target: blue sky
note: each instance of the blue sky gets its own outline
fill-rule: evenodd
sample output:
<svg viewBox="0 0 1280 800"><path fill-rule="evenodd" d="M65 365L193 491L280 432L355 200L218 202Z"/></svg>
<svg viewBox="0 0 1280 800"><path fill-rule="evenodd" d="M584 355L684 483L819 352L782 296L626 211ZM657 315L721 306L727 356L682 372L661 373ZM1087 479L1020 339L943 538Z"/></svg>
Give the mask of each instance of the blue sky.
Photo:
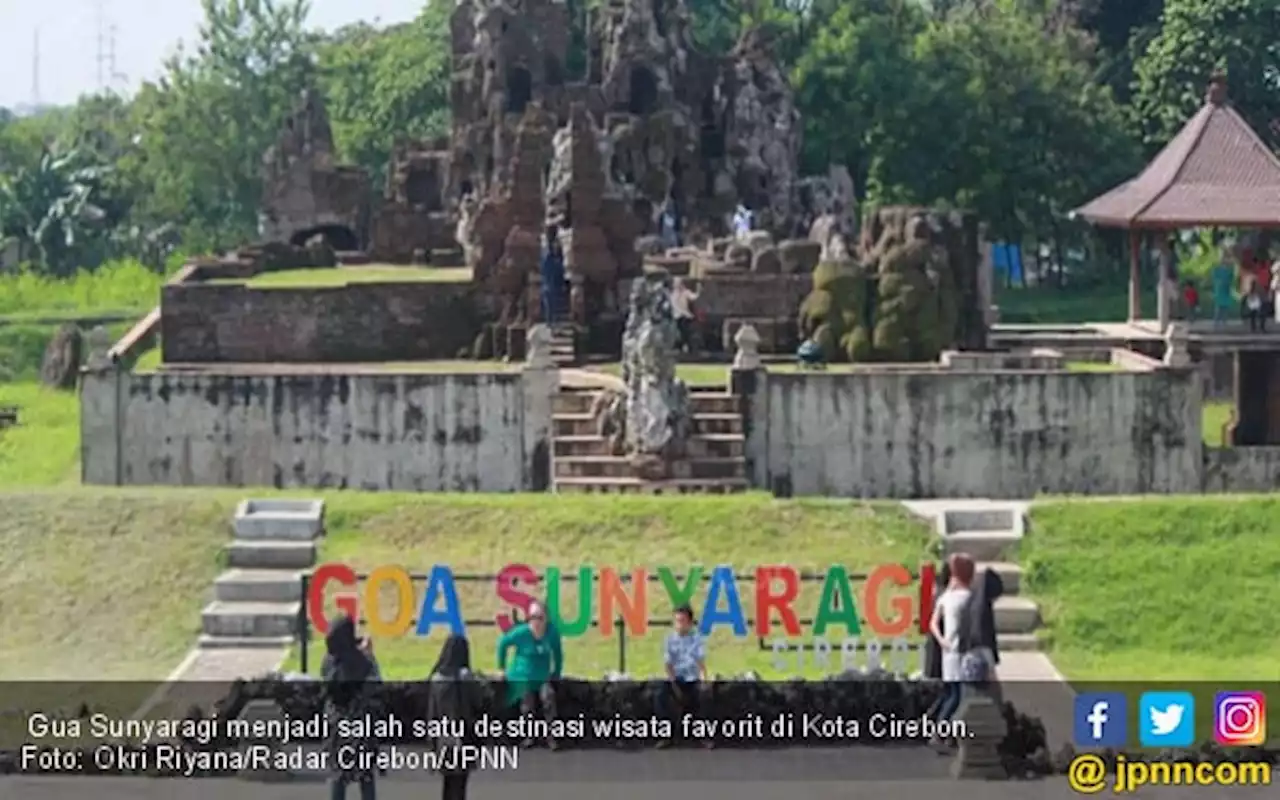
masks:
<svg viewBox="0 0 1280 800"><path fill-rule="evenodd" d="M12 107L32 102L32 72L35 29L40 29L40 99L45 104L67 104L98 87L98 52L99 6L107 25L116 25L116 71L125 77L116 80L113 89L128 90L158 75L162 64L181 40L193 40L201 17L200 0L0 0L0 106ZM331 29L355 21L394 23L414 18L425 0L312 0L311 22L316 27Z"/></svg>

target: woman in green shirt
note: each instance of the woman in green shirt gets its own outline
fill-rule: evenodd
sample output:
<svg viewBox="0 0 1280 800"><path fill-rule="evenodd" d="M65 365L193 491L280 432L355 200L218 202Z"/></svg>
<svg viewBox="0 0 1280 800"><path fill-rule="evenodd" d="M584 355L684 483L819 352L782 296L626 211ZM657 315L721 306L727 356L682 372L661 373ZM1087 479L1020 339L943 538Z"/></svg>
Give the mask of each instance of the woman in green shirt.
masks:
<svg viewBox="0 0 1280 800"><path fill-rule="evenodd" d="M560 635L547 618L545 608L536 602L529 606L528 622L516 625L503 634L497 645L498 668L503 672L507 682L507 701L509 705L519 702L523 716L537 715L539 705L549 728L556 715L556 707L553 681L558 680L562 674L563 658ZM555 740L548 729L547 744L552 750L557 748ZM533 743L533 737L527 737L523 745L529 748ZM512 649L515 653L509 664L508 654Z"/></svg>

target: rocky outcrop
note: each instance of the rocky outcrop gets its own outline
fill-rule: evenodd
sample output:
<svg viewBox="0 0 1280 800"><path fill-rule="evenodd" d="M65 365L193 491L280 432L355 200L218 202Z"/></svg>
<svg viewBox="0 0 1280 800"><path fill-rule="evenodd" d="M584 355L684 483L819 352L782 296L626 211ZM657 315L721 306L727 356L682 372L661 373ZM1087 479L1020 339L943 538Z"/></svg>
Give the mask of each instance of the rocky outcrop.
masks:
<svg viewBox="0 0 1280 800"><path fill-rule="evenodd" d="M46 348L40 371L41 382L46 386L58 389L72 389L76 387L80 367L84 357L84 341L82 333L76 325L68 323L60 326Z"/></svg>
<svg viewBox="0 0 1280 800"><path fill-rule="evenodd" d="M671 304L672 278L664 272L655 271L633 281L629 302L629 313L623 339L623 380L626 388L625 437L627 451L641 476L652 481L669 476L671 463L684 456L687 442L693 428L688 388L676 375L678 332Z"/></svg>
<svg viewBox="0 0 1280 800"><path fill-rule="evenodd" d="M916 362L935 361L944 349L980 350L985 347L986 328L978 291L979 250L977 220L971 215L902 207L876 209L865 221L856 253L845 254L843 236L833 232L821 263L813 270L813 290L801 305L799 320L801 334L818 342L828 360Z"/></svg>

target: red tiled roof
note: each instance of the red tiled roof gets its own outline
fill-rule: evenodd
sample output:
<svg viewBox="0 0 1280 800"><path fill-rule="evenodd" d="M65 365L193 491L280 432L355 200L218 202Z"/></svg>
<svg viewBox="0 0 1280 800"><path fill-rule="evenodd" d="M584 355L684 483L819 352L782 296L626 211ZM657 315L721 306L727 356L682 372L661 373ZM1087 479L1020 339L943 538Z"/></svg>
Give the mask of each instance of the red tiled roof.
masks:
<svg viewBox="0 0 1280 800"><path fill-rule="evenodd" d="M1161 228L1212 225L1228 227L1261 227L1280 226L1280 161L1243 119L1222 98L1220 87L1200 110L1138 176L1075 210L1076 214L1095 224L1126 228L1157 227Z"/></svg>

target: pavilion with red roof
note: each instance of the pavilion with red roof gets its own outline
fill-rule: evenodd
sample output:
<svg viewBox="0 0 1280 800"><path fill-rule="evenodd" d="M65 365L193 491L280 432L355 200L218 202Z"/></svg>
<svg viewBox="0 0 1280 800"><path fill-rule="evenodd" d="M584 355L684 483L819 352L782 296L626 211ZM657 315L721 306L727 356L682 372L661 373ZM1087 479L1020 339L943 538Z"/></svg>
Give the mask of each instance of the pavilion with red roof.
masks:
<svg viewBox="0 0 1280 800"><path fill-rule="evenodd" d="M1225 75L1214 74L1204 105L1138 176L1118 186L1077 209L1073 214L1097 225L1127 229L1130 233L1129 321L1140 319L1139 262L1142 234L1194 227L1280 228L1280 160L1227 101Z"/></svg>

